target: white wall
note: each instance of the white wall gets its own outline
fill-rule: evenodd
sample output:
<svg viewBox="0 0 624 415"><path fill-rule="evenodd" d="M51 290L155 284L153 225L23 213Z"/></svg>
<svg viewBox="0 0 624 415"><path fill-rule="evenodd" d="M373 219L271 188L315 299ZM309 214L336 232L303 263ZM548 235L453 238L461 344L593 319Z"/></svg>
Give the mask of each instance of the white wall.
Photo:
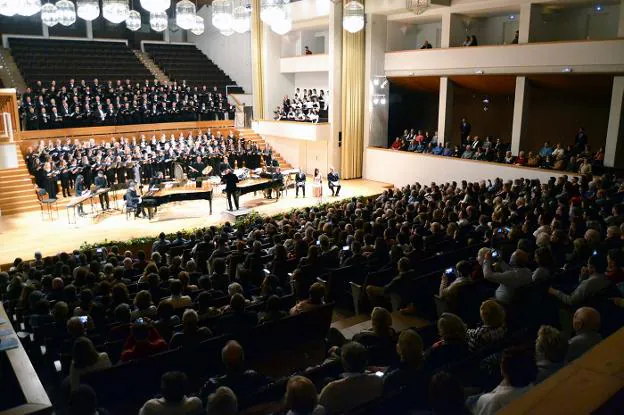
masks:
<svg viewBox="0 0 624 415"><path fill-rule="evenodd" d="M521 178L539 179L546 182L552 176L558 176L562 174L551 170L542 170L510 166L494 163L420 154L375 148L367 148L364 155L366 168L363 175L365 179L402 186L416 182L427 183L434 181L438 183L466 180L474 182L486 179L494 179L499 177L506 181ZM399 168L392 168L395 166L402 166Z"/></svg>
<svg viewBox="0 0 624 415"><path fill-rule="evenodd" d="M303 56L305 52L305 46L309 47L313 54L327 54L329 49L329 28L310 28L308 29L294 30L283 36L282 35L281 56L284 57L288 57Z"/></svg>
<svg viewBox="0 0 624 415"><path fill-rule="evenodd" d="M235 82L244 89L246 93L252 93L251 56L251 36L249 32L242 34L234 34L228 37L221 35L217 29L211 24L211 7L203 7L197 12L205 21L205 31L202 35L197 36L189 32L188 37L188 41L193 43L229 76Z"/></svg>
<svg viewBox="0 0 624 415"><path fill-rule="evenodd" d="M317 167L323 175L327 174L329 168L328 155L329 141L322 142L304 141L268 135L262 135L262 138L267 142L289 163L295 168L299 168L308 174L312 174Z"/></svg>
<svg viewBox="0 0 624 415"><path fill-rule="evenodd" d="M425 40L428 40L431 45L435 48L440 48L440 41L441 21L421 24L409 24L405 23L388 21L387 28L387 40L386 51L394 51L419 49L423 45Z"/></svg>
<svg viewBox="0 0 624 415"><path fill-rule="evenodd" d="M312 88L316 88L317 90L322 89L327 91L328 87L328 72L304 72L300 73L295 73L294 80L295 88L308 89Z"/></svg>
<svg viewBox="0 0 624 415"><path fill-rule="evenodd" d="M264 110L265 118L272 119L273 113L278 106L282 104L283 98L286 94L290 96L294 93L294 73L280 73L281 37L273 32L268 25L263 25L263 40L264 44L263 53L264 102ZM305 59L304 58L285 58L283 59Z"/></svg>
<svg viewBox="0 0 624 415"><path fill-rule="evenodd" d="M328 72L330 67L329 54L314 54L309 55L290 57L286 57L279 59L279 71L283 73L315 72Z"/></svg>
<svg viewBox="0 0 624 415"><path fill-rule="evenodd" d="M589 39L594 40L609 39L613 39L617 37L618 27L620 15L620 5L603 5L603 12L597 13L593 7L572 8L549 12L545 9L542 10L541 18L536 19L535 25L531 28L535 41L539 42L556 41L582 40Z"/></svg>
<svg viewBox="0 0 624 415"><path fill-rule="evenodd" d="M186 33L187 31L179 28L175 31L171 31L173 30L167 29L169 33L169 42L187 42L187 37ZM196 37L195 35L190 34L189 30L188 41L191 42L193 41L190 38L191 36Z"/></svg>

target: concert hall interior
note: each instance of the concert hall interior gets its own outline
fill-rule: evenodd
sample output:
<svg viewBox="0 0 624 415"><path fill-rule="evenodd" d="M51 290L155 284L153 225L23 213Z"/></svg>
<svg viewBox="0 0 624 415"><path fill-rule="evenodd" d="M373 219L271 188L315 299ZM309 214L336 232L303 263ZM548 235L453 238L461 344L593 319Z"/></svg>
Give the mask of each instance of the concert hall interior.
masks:
<svg viewBox="0 0 624 415"><path fill-rule="evenodd" d="M624 0L0 0L0 414L376 415L381 414L624 414L624 20Z"/></svg>

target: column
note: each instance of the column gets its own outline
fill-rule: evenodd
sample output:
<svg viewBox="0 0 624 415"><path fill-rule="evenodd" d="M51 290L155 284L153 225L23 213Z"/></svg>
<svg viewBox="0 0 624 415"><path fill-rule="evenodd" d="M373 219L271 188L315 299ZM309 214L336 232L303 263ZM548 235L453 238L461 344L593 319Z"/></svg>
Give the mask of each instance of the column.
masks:
<svg viewBox="0 0 624 415"><path fill-rule="evenodd" d="M330 67L329 65L329 77L328 84L330 97L329 98L329 112L328 116L330 125L330 139L328 143L327 154L327 160L329 165L333 165L338 171L341 171L340 142L339 138L342 130L342 97L341 93L342 81L342 13L343 9L341 3L337 3L331 2L329 14L329 46L328 50Z"/></svg>
<svg viewBox="0 0 624 415"><path fill-rule="evenodd" d="M163 31L163 41L168 42L170 42L170 33L169 29L167 29Z"/></svg>
<svg viewBox="0 0 624 415"><path fill-rule="evenodd" d="M441 48L447 48L461 45L463 43L465 34L465 29L460 15L452 14L449 9L442 13L441 36Z"/></svg>
<svg viewBox="0 0 624 415"><path fill-rule="evenodd" d="M264 119L264 93L263 78L264 70L262 45L263 47L263 25L260 16L261 3L260 0L252 0L251 26L252 76L253 100L253 115L254 119Z"/></svg>
<svg viewBox="0 0 624 415"><path fill-rule="evenodd" d="M384 67L387 33L387 15L368 15L366 28L364 90L365 101L364 120L364 148L371 146L387 147L388 142L389 85L384 80L385 71ZM379 102L374 106L373 101L373 95L385 96L385 104Z"/></svg>
<svg viewBox="0 0 624 415"><path fill-rule="evenodd" d="M518 76L516 80L513 118L511 144L511 150L513 155L517 155L521 148L521 143L523 135L526 133L527 125L527 116L526 116L529 105L529 92L530 84L528 79L524 76Z"/></svg>
<svg viewBox="0 0 624 415"><path fill-rule="evenodd" d="M92 21L85 21L86 31L86 37L89 39L93 39L93 30Z"/></svg>
<svg viewBox="0 0 624 415"><path fill-rule="evenodd" d="M343 179L362 178L363 147L365 100L364 92L365 76L365 29L353 34L343 29L342 58L342 135L341 166Z"/></svg>
<svg viewBox="0 0 624 415"><path fill-rule="evenodd" d="M438 143L443 144L452 142L451 131L452 131L453 111L454 83L447 77L440 77L439 103L438 126Z"/></svg>
<svg viewBox="0 0 624 415"><path fill-rule="evenodd" d="M617 37L620 38L624 37L624 0L621 0L620 3L619 13L619 17L618 32Z"/></svg>
<svg viewBox="0 0 624 415"><path fill-rule="evenodd" d="M623 115L624 107L623 103L624 99L624 76L614 77L609 118L605 148L605 158L604 162L605 166L619 168L624 168L624 117Z"/></svg>
<svg viewBox="0 0 624 415"><path fill-rule="evenodd" d="M541 18L541 6L538 4L522 4L520 8L519 25L519 44L529 43L535 41L537 24Z"/></svg>
<svg viewBox="0 0 624 415"><path fill-rule="evenodd" d="M50 37L49 36L49 27L42 22L41 24L42 28L42 36L46 38Z"/></svg>

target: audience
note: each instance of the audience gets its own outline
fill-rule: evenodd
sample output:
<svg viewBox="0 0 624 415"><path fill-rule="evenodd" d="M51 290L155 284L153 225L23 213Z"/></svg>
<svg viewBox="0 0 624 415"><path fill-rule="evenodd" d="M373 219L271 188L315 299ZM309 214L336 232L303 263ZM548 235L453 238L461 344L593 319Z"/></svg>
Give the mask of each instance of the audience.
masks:
<svg viewBox="0 0 624 415"><path fill-rule="evenodd" d="M71 355L72 365L61 364L78 392L81 376L100 369L108 372L104 350L110 351L109 364L118 359L103 342L124 343L119 362L147 358L171 348L185 347L164 354L187 353L187 348L215 335L233 333L241 338L259 323L298 321L299 316L285 316L294 303L294 315L324 307L324 298L351 303L349 280L362 286L361 309L372 305L372 330L361 331L332 355L339 357L345 373L338 379L337 361L331 359L319 367L322 377L296 372L310 379L321 393L316 403L308 383L301 379L291 385L287 411L298 413L334 413L364 405L378 405L377 397L398 395L414 409L432 410L436 413L465 413L460 385L486 392L499 383L492 392L466 402L475 413L494 413L528 389L586 351L620 326L623 300L615 284L621 281L621 233L609 227L620 226L624 188L612 175L574 177L561 176L543 182L527 179L418 184L388 190L376 197L354 199L292 211L275 218L254 218L248 222L158 238L181 246L185 252L179 256L153 254L126 252L114 246L36 257L32 262L17 258L8 273L0 273L0 286L8 311L18 311L26 332L56 333L60 350L47 349L51 356ZM210 413L230 413L247 408L256 394L266 390L282 395L289 379L271 379L247 367L241 344L229 341L221 353L225 372L203 373L205 381L200 394ZM458 305L451 313L440 314L437 322L438 342L428 326L394 332L388 296L395 295L413 305L420 318L435 320L434 294ZM185 405L185 388L182 394L165 394L143 408L144 412ZM358 267L341 282L325 277L341 260ZM578 309L573 318L574 337L564 338L565 308L569 303ZM500 371L489 373L465 368L500 360ZM535 356L515 348L499 354L505 348L535 341ZM251 253L245 269L252 273L236 275L235 256L243 261ZM260 243L260 263L254 263L258 252L256 242ZM457 375L460 379L440 373L441 369ZM296 303L298 293L309 297ZM195 385L201 379L189 372ZM321 275L327 286L315 281Z"/></svg>
<svg viewBox="0 0 624 415"><path fill-rule="evenodd" d="M288 381L284 401L284 408L288 411L285 415L321 415L325 414L325 409L318 404L318 398L315 385L307 378L303 376L293 376Z"/></svg>
<svg viewBox="0 0 624 415"><path fill-rule="evenodd" d="M442 144L438 143L437 131L432 135L419 129L417 134L414 129L406 130L391 143L390 148L396 150L492 162L529 167L537 167L545 169L564 170L585 175L601 171L604 159L604 149L600 148L594 152L588 144L569 146L565 148L558 142L554 147L548 141L537 151L530 152L520 151L516 157L510 152L510 143L503 143L500 138L495 139L487 135L483 140L479 137L470 135L471 125L463 118L460 127L460 145L449 143Z"/></svg>

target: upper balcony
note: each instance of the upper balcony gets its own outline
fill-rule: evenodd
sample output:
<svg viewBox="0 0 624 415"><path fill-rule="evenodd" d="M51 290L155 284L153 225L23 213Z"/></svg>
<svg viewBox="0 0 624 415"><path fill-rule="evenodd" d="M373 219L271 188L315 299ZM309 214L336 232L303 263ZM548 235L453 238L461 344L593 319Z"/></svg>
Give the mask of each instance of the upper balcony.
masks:
<svg viewBox="0 0 624 415"><path fill-rule="evenodd" d="M575 72L611 73L624 72L624 39L611 40L535 43L494 46L416 50L389 52L385 54L385 71L387 76L431 75L480 74L554 73L558 72Z"/></svg>
<svg viewBox="0 0 624 415"><path fill-rule="evenodd" d="M329 72L329 54L314 54L312 55L305 55L303 56L280 58L280 72L283 73L319 72Z"/></svg>
<svg viewBox="0 0 624 415"><path fill-rule="evenodd" d="M329 123L320 123L316 124L305 122L282 121L266 120L258 120L253 122L253 127L254 131L263 136L278 137L286 138L304 141L327 141L330 137L331 132Z"/></svg>

